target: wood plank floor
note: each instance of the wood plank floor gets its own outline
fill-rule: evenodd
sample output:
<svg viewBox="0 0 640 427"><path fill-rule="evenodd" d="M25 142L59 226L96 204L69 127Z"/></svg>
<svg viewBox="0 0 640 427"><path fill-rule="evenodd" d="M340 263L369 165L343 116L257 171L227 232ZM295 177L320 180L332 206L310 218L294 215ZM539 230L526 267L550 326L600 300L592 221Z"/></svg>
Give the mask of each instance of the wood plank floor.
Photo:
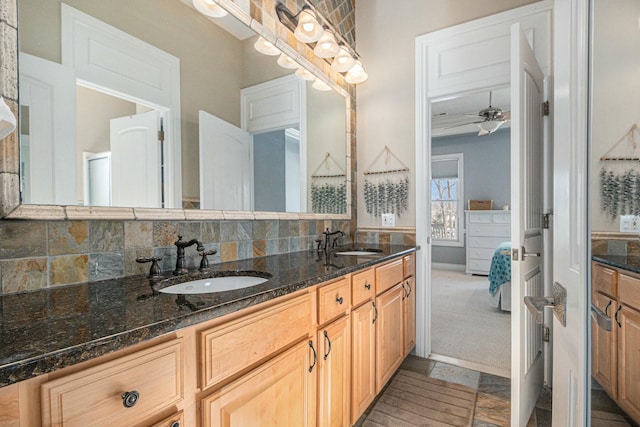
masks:
<svg viewBox="0 0 640 427"><path fill-rule="evenodd" d="M430 377L417 373L401 369L396 374L374 406L362 426L369 427L452 426L471 426L472 422L477 391L472 388Z"/></svg>

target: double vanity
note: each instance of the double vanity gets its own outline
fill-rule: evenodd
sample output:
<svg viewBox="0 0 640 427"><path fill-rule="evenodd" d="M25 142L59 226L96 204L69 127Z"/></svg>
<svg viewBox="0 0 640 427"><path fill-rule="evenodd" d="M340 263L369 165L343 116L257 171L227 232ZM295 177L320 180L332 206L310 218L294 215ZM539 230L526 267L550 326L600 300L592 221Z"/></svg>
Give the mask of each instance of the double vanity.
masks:
<svg viewBox="0 0 640 427"><path fill-rule="evenodd" d="M4 296L0 297L1 320L0 377L0 421L26 426L84 425L178 426L268 425L276 422L297 426L354 425L415 345L415 246L369 245L365 250L353 247L291 253L219 264L175 278L170 271L152 279L140 276ZM218 284L236 289L218 291Z"/></svg>

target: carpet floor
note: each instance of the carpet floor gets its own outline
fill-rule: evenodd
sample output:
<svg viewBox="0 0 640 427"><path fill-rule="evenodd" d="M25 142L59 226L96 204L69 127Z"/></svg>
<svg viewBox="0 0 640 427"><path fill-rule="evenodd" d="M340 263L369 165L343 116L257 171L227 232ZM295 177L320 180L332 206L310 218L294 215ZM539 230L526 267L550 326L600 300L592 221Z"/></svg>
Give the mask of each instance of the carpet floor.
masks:
<svg viewBox="0 0 640 427"><path fill-rule="evenodd" d="M429 377L422 374L400 369L393 378L373 407L363 423L363 427L400 427L423 426L471 426L473 418L475 401L477 392L473 388Z"/></svg>
<svg viewBox="0 0 640 427"><path fill-rule="evenodd" d="M440 270L433 269L432 274L432 302L431 307L432 319L432 353L491 367L509 372L511 363L510 313L489 306L489 282L485 276L470 276L458 271Z"/></svg>

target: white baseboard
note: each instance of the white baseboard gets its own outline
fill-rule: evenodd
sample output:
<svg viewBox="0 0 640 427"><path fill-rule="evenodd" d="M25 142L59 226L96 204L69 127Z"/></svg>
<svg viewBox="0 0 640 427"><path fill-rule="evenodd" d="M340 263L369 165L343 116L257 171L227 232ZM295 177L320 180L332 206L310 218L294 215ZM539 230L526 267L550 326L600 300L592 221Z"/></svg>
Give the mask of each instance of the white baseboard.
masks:
<svg viewBox="0 0 640 427"><path fill-rule="evenodd" d="M466 265L458 264L444 263L440 263L432 262L431 266L433 270L434 269L444 270L465 272L466 270Z"/></svg>

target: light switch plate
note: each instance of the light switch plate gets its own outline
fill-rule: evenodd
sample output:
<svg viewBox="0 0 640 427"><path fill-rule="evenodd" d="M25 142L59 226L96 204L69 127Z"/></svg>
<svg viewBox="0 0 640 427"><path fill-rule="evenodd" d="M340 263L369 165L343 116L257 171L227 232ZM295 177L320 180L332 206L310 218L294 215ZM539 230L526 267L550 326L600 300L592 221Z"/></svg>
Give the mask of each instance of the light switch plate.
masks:
<svg viewBox="0 0 640 427"><path fill-rule="evenodd" d="M620 232L633 232L637 233L640 232L640 219L638 216L630 215L620 215Z"/></svg>
<svg viewBox="0 0 640 427"><path fill-rule="evenodd" d="M387 214L382 214L382 226L385 227L391 227L395 226L395 214L391 213L385 213Z"/></svg>

